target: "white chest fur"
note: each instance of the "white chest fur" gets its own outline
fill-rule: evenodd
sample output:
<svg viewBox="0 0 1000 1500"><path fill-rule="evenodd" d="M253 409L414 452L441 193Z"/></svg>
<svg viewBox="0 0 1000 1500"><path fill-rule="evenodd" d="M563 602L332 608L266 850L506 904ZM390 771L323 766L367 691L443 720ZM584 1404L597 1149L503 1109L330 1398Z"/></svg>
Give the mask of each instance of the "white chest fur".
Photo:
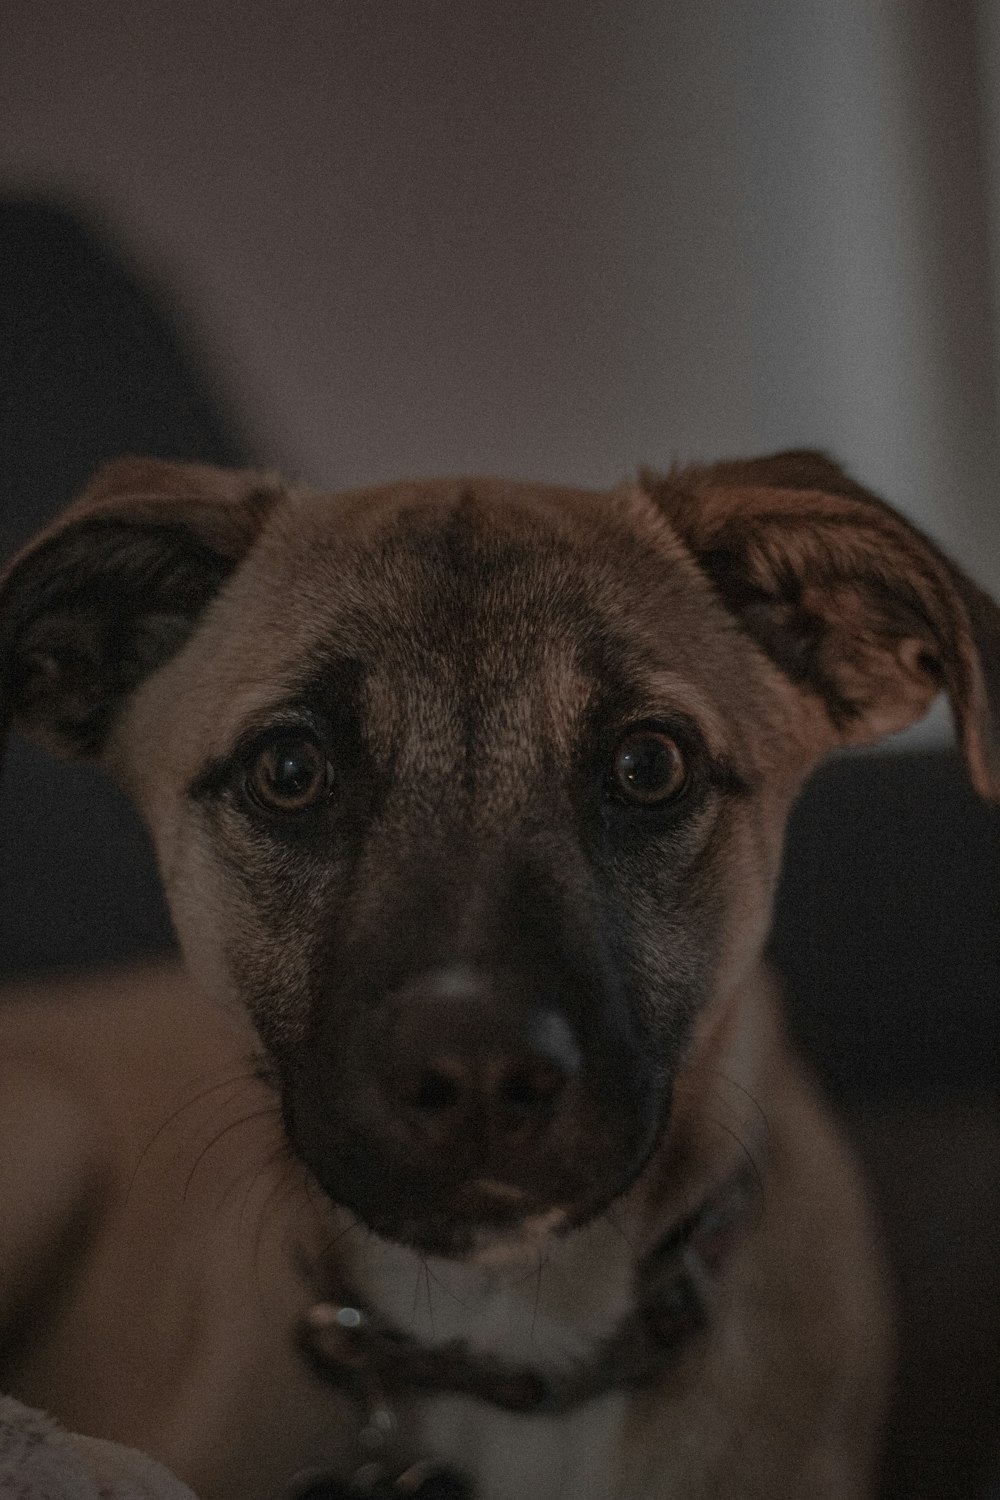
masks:
<svg viewBox="0 0 1000 1500"><path fill-rule="evenodd" d="M547 1237L520 1249L463 1263L421 1257L397 1245L369 1240L354 1272L356 1289L386 1318L424 1344L439 1345L460 1339L472 1350L547 1372L559 1372L591 1357L633 1305L634 1255L619 1224L607 1218L562 1239ZM626 1397L614 1393L558 1417L510 1414L476 1399L434 1396L420 1402L420 1450L463 1471L474 1483L478 1500L522 1500L533 1494L551 1500L608 1500L617 1493L616 1476Z"/></svg>
<svg viewBox="0 0 1000 1500"><path fill-rule="evenodd" d="M542 1495L548 1500L615 1500L619 1493L618 1471L621 1433L627 1397L617 1394L589 1403L562 1417L529 1417L502 1412L472 1401L437 1398L426 1404L421 1436L427 1451L464 1472L474 1481L476 1500L525 1500Z"/></svg>

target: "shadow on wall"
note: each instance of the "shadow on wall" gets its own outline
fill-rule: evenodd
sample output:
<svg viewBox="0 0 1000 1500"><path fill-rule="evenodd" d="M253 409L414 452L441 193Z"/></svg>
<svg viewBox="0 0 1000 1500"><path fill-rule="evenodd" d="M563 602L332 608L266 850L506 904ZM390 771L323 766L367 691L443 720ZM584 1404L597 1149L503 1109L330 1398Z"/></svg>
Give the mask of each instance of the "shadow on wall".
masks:
<svg viewBox="0 0 1000 1500"><path fill-rule="evenodd" d="M0 199L0 529L0 558L5 559L69 501L104 460L127 452L232 465L247 461L247 443L173 325L160 296L127 268L83 216L47 200ZM170 947L172 938L145 835L128 803L104 777L87 767L57 765L13 735L7 752L0 790L0 979L62 966L90 966Z"/></svg>

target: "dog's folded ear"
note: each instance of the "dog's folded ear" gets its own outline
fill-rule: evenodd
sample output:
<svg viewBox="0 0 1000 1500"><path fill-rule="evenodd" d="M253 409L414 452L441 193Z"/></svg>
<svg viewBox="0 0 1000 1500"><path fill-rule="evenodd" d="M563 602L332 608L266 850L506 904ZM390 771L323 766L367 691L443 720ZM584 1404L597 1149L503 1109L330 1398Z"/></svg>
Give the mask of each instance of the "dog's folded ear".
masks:
<svg viewBox="0 0 1000 1500"><path fill-rule="evenodd" d="M1000 798L1000 609L923 535L819 452L791 451L765 458L683 470L661 479L645 475L644 482L743 627L791 679L822 698L836 740L846 743L870 740L902 728L920 718L939 691L947 692L974 785L984 796Z"/></svg>
<svg viewBox="0 0 1000 1500"><path fill-rule="evenodd" d="M180 648L203 609L253 545L280 489L269 476L249 471L228 471L208 466L129 458L104 465L83 495L0 575L0 708L32 737L61 753L98 756L118 707L141 681Z"/></svg>

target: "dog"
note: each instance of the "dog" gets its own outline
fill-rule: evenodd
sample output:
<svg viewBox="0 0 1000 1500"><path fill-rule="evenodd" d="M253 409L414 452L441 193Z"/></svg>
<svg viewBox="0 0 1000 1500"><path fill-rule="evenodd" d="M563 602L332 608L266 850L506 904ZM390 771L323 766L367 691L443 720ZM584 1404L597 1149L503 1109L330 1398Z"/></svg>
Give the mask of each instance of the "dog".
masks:
<svg viewBox="0 0 1000 1500"><path fill-rule="evenodd" d="M0 690L10 718L54 752L101 760L133 796L148 822L192 986L258 1040L262 1091L304 1176L298 1207L316 1244L302 1255L314 1305L300 1320L295 1374L336 1449L311 1494L475 1495L483 1500L846 1499L871 1493L890 1376L891 1315L878 1246L853 1161L784 1033L776 982L762 961L788 810L824 754L910 725L945 691L974 786L1000 798L1000 609L924 537L821 453L798 451L651 476L604 493L482 479L403 483L329 498L259 474L127 458L102 469L81 499L10 566L0 586ZM141 1441L206 1495L228 1493L217 1455L234 1451L232 1413L209 1412L217 1463L172 1452L169 1424L146 1420ZM205 1395L205 1369L179 1370L190 1412ZM285 1333L299 1316L291 1298L270 1321Z"/></svg>

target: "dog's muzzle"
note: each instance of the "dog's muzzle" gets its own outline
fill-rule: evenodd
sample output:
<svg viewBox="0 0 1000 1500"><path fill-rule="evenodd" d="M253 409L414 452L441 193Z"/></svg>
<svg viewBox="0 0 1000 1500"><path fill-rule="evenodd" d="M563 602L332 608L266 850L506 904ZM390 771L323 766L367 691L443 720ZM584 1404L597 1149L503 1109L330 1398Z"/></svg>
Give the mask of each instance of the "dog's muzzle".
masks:
<svg viewBox="0 0 1000 1500"><path fill-rule="evenodd" d="M284 1096L291 1140L330 1194L385 1236L440 1253L467 1253L491 1237L524 1233L531 1223L563 1228L591 1216L626 1186L651 1147L659 1112L640 1056L616 1028L586 1026L554 997L527 998L508 976L470 968L441 967L406 982L360 1017L353 1028L315 1047Z"/></svg>

